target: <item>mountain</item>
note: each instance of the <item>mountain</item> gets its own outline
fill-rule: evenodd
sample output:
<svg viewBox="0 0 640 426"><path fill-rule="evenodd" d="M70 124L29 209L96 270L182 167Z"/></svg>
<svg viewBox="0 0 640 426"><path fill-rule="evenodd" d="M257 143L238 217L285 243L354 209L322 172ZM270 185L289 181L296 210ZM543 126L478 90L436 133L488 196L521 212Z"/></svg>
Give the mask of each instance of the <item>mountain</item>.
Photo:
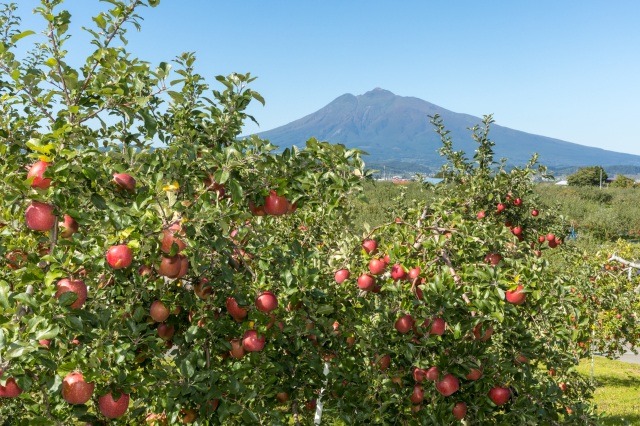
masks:
<svg viewBox="0 0 640 426"><path fill-rule="evenodd" d="M468 128L481 123L481 118L453 112L418 98L398 96L387 90L377 88L361 95L344 94L316 112L280 127L257 134L281 147L300 146L311 137L365 150L369 155L365 159L370 165L406 168L417 170L435 170L444 162L438 152L441 142L427 116L440 115L452 138L455 150L463 150L470 158L477 147ZM491 128L490 137L495 143L495 159L507 158L510 165L524 165L537 151L540 163L554 169L572 169L580 166L595 165L607 166L620 165L640 167L640 156L615 152L524 132L493 124Z"/></svg>

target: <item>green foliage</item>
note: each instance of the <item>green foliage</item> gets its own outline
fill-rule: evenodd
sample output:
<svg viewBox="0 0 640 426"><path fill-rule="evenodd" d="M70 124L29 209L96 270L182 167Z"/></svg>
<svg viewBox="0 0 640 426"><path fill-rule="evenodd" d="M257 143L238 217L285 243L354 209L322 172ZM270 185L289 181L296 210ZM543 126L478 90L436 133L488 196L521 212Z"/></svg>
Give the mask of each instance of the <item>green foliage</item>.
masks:
<svg viewBox="0 0 640 426"><path fill-rule="evenodd" d="M627 176L623 175L619 174L621 175L617 175L615 179L611 182L610 186L613 188L633 188L635 185L635 181Z"/></svg>
<svg viewBox="0 0 640 426"><path fill-rule="evenodd" d="M608 176L602 167L598 166L590 166L581 168L573 174L568 177L567 181L570 186L599 186L605 182Z"/></svg>

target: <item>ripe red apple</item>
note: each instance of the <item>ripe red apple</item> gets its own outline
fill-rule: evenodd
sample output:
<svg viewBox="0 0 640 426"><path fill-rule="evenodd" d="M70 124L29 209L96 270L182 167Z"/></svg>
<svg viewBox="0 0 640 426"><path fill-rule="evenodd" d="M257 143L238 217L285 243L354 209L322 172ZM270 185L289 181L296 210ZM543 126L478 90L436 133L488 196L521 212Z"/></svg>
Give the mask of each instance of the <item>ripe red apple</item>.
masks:
<svg viewBox="0 0 640 426"><path fill-rule="evenodd" d="M157 328L157 332L159 337L164 340L170 340L173 336L175 332L175 328L173 325L169 325L165 323L160 323Z"/></svg>
<svg viewBox="0 0 640 426"><path fill-rule="evenodd" d="M395 328L398 332L402 334L406 334L408 332L413 328L414 322L414 321L411 315L407 314L406 314L397 319L395 323Z"/></svg>
<svg viewBox="0 0 640 426"><path fill-rule="evenodd" d="M415 267L410 269L408 273L408 278L411 280L413 280L419 276L421 272L421 268L417 266Z"/></svg>
<svg viewBox="0 0 640 426"><path fill-rule="evenodd" d="M275 190L271 190L269 194L265 199L264 205L263 207L266 214L271 215L278 216L283 215L287 213L289 209L289 203L287 199L283 196L279 196Z"/></svg>
<svg viewBox="0 0 640 426"><path fill-rule="evenodd" d="M116 245L109 248L106 253L106 258L108 265L114 269L123 269L128 267L131 265L133 257L132 250L126 245L122 244L120 245Z"/></svg>
<svg viewBox="0 0 640 426"><path fill-rule="evenodd" d="M121 188L131 192L135 191L136 181L131 175L125 173L113 173L113 182Z"/></svg>
<svg viewBox="0 0 640 426"><path fill-rule="evenodd" d="M533 209L531 212L531 215L535 217L537 217L539 215L539 211L537 209Z"/></svg>
<svg viewBox="0 0 640 426"><path fill-rule="evenodd" d="M193 409L182 409L181 412L182 417L181 422L184 424L190 424L194 422L197 418L197 414L195 410Z"/></svg>
<svg viewBox="0 0 640 426"><path fill-rule="evenodd" d="M194 287L194 292L198 298L205 300L208 299L213 292L213 288L209 285L208 286L209 280L205 277L201 277L198 282Z"/></svg>
<svg viewBox="0 0 640 426"><path fill-rule="evenodd" d="M68 307L74 309L79 309L85 302L87 298L87 287L82 280L76 280L65 278L58 281L56 285L57 286L57 290L54 297L59 298L64 292L74 292L77 296L76 300Z"/></svg>
<svg viewBox="0 0 640 426"><path fill-rule="evenodd" d="M169 309L159 300L155 300L150 307L150 315L152 319L156 322L163 322L167 320L170 314Z"/></svg>
<svg viewBox="0 0 640 426"><path fill-rule="evenodd" d="M14 378L10 376L7 380L4 386L0 385L0 398L13 398L17 397L22 393L22 389L18 385ZM2 374L2 370L0 370L0 377Z"/></svg>
<svg viewBox="0 0 640 426"><path fill-rule="evenodd" d="M53 213L54 209L53 205L48 204L36 201L32 201L25 211L25 221L28 228L35 231L47 231L53 228L56 221L56 217Z"/></svg>
<svg viewBox="0 0 640 426"><path fill-rule="evenodd" d="M568 388L568 385L564 382L562 382L558 385L559 387L562 392L566 392Z"/></svg>
<svg viewBox="0 0 640 426"><path fill-rule="evenodd" d="M459 390L459 381L456 377L451 374L446 374L440 381L436 382L436 390L444 396L449 396Z"/></svg>
<svg viewBox="0 0 640 426"><path fill-rule="evenodd" d="M158 273L163 276L170 278L177 278L180 274L182 267L182 259L185 257L182 255L177 255L170 257L163 256L159 267L158 268Z"/></svg>
<svg viewBox="0 0 640 426"><path fill-rule="evenodd" d="M483 375L482 370L476 368L472 368L469 372L465 377L468 380L474 381L480 379L482 376Z"/></svg>
<svg viewBox="0 0 640 426"><path fill-rule="evenodd" d="M429 333L431 335L437 335L441 336L445 333L446 323L443 318L434 318L425 320L424 327L430 326Z"/></svg>
<svg viewBox="0 0 640 426"><path fill-rule="evenodd" d="M503 212L506 208L506 205L502 203L498 203L497 206L497 212L499 213Z"/></svg>
<svg viewBox="0 0 640 426"><path fill-rule="evenodd" d="M278 301L276 297L273 293L269 291L265 291L259 295L256 299L255 304L258 310L262 312L268 313L274 310L278 307Z"/></svg>
<svg viewBox="0 0 640 426"><path fill-rule="evenodd" d="M375 258L370 260L369 265L369 271L374 275L379 275L383 273L386 267L386 263L383 260Z"/></svg>
<svg viewBox="0 0 640 426"><path fill-rule="evenodd" d="M71 404L84 404L91 399L95 387L94 383L87 383L81 373L77 372L73 372L66 375L62 383L62 395L64 400Z"/></svg>
<svg viewBox="0 0 640 426"><path fill-rule="evenodd" d="M466 415L467 411L467 407L466 403L462 402L457 402L454 406L452 410L453 416L458 420L463 420Z"/></svg>
<svg viewBox="0 0 640 426"><path fill-rule="evenodd" d="M284 403L288 401L289 400L289 396L287 392L279 392L276 394L276 398L280 403Z"/></svg>
<svg viewBox="0 0 640 426"><path fill-rule="evenodd" d="M77 221L69 215L65 214L63 221L59 222L58 226L61 231L59 234L61 238L71 238L72 235L77 232L79 227Z"/></svg>
<svg viewBox="0 0 640 426"><path fill-rule="evenodd" d="M544 243L546 241L546 237L542 235L541 234L538 238L538 242L540 243Z"/></svg>
<svg viewBox="0 0 640 426"><path fill-rule="evenodd" d="M518 226L516 226L511 229L511 231L512 233L517 236L521 236L522 234L522 227Z"/></svg>
<svg viewBox="0 0 640 426"><path fill-rule="evenodd" d="M390 258L389 254L385 254L382 259L385 263L387 266L390 262Z"/></svg>
<svg viewBox="0 0 640 426"><path fill-rule="evenodd" d="M398 280L402 280L406 278L407 274L403 266L397 263L392 266L391 271L391 275L392 279L396 281Z"/></svg>
<svg viewBox="0 0 640 426"><path fill-rule="evenodd" d="M412 404L420 404L424 399L424 391L421 385L415 383L412 394L410 397L410 400Z"/></svg>
<svg viewBox="0 0 640 426"><path fill-rule="evenodd" d="M115 419L123 416L129 407L130 397L128 394L120 393L115 400L111 392L107 394L103 395L98 398L98 406L101 413L106 417L110 419Z"/></svg>
<svg viewBox="0 0 640 426"><path fill-rule="evenodd" d="M361 274L357 280L357 284L360 289L364 291L371 291L374 289L375 285L375 279L373 276L366 274Z"/></svg>
<svg viewBox="0 0 640 426"><path fill-rule="evenodd" d="M265 343L265 336L259 336L256 330L247 330L244 335L242 341L243 347L246 351L251 352L258 352L264 349Z"/></svg>
<svg viewBox="0 0 640 426"><path fill-rule="evenodd" d="M521 353L517 355L515 359L516 363L521 364L525 364L529 362L529 359Z"/></svg>
<svg viewBox="0 0 640 426"><path fill-rule="evenodd" d="M228 297L226 301L226 307L229 314L237 321L244 319L247 315L247 309L241 308L238 303L234 297Z"/></svg>
<svg viewBox="0 0 640 426"><path fill-rule="evenodd" d="M507 302L517 305L520 305L524 303L526 299L526 295L523 285L518 285L515 290L507 290L505 293L505 297Z"/></svg>
<svg viewBox="0 0 640 426"><path fill-rule="evenodd" d="M242 344L242 339L234 339L230 341L231 347L230 354L233 358L238 359L242 358L244 356L245 352L244 348Z"/></svg>
<svg viewBox="0 0 640 426"><path fill-rule="evenodd" d="M375 252L377 248L377 243L375 240L371 239L365 239L362 243L363 248L367 254L371 254Z"/></svg>
<svg viewBox="0 0 640 426"><path fill-rule="evenodd" d="M45 171L50 164L50 163L43 161L38 161L29 168L27 175L27 179L31 179L31 187L34 188L45 189L49 188L51 182L51 178L44 178Z"/></svg>
<svg viewBox="0 0 640 426"><path fill-rule="evenodd" d="M249 201L249 209L253 216L263 216L266 214L263 206L256 206L254 202L253 201Z"/></svg>
<svg viewBox="0 0 640 426"><path fill-rule="evenodd" d="M555 241L556 235L552 233L548 233L546 236L546 239L548 242Z"/></svg>
<svg viewBox="0 0 640 426"><path fill-rule="evenodd" d="M184 235L184 232L179 222L175 222L166 228L162 230L163 236L161 246L161 250L165 253L169 254L174 243L178 246L178 253L186 247L186 243L176 235Z"/></svg>
<svg viewBox="0 0 640 426"><path fill-rule="evenodd" d="M336 271L334 276L336 283L340 284L342 283L349 278L351 272L347 269L341 269L337 271Z"/></svg>
<svg viewBox="0 0 640 426"><path fill-rule="evenodd" d="M384 371L388 369L390 365L391 359L390 355L388 354L378 357L376 354L376 363L378 367L381 371Z"/></svg>
<svg viewBox="0 0 640 426"><path fill-rule="evenodd" d="M477 216L477 219L481 219L485 218L486 214L484 210L482 210L478 212L476 216Z"/></svg>
<svg viewBox="0 0 640 426"><path fill-rule="evenodd" d="M186 275L188 271L189 267L189 261L187 257L181 254L179 254L180 268L177 276L176 279L179 279Z"/></svg>
<svg viewBox="0 0 640 426"><path fill-rule="evenodd" d="M423 369L415 367L412 372L414 380L418 383L420 383L427 379L426 375L427 371Z"/></svg>
<svg viewBox="0 0 640 426"><path fill-rule="evenodd" d="M41 339L39 340L38 341L39 345L46 349L50 349L51 341L51 339Z"/></svg>
<svg viewBox="0 0 640 426"><path fill-rule="evenodd" d="M500 262L502 260L502 256L498 253L490 253L486 255L484 259L485 263L489 263L493 266L497 266Z"/></svg>
<svg viewBox="0 0 640 426"><path fill-rule="evenodd" d="M492 402L498 406L505 404L509 400L511 392L508 388L496 386L490 390L488 395Z"/></svg>
<svg viewBox="0 0 640 426"><path fill-rule="evenodd" d="M516 206L521 206L522 204L522 199L520 198L516 198L513 203Z"/></svg>
<svg viewBox="0 0 640 426"><path fill-rule="evenodd" d="M440 371L438 367L437 366L433 366L428 369L427 369L425 374L425 378L430 381L434 381L434 382L438 380L440 375Z"/></svg>
<svg viewBox="0 0 640 426"><path fill-rule="evenodd" d="M482 342L486 341L490 339L493 332L493 329L491 325L485 328L482 322L480 322L474 327L473 331L474 339ZM484 334L482 331L484 327Z"/></svg>
<svg viewBox="0 0 640 426"><path fill-rule="evenodd" d="M548 241L548 244L550 248L554 248L557 247L558 244L556 240L554 239L555 240Z"/></svg>

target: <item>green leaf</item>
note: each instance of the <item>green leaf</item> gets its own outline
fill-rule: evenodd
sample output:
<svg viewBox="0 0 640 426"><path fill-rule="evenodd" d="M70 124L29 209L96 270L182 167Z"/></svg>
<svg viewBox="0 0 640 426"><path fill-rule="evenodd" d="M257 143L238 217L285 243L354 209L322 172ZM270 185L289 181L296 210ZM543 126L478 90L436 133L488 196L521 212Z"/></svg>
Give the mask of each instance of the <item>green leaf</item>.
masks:
<svg viewBox="0 0 640 426"><path fill-rule="evenodd" d="M16 34L11 37L11 42L14 43L15 43L21 39L30 35L36 34L35 33L35 32L31 30L27 30Z"/></svg>
<svg viewBox="0 0 640 426"><path fill-rule="evenodd" d="M316 313L319 315L328 315L334 312L334 308L332 306L328 305L322 305L317 309Z"/></svg>
<svg viewBox="0 0 640 426"><path fill-rule="evenodd" d="M8 294L9 290L9 284L3 281L1 282L0 283L0 304L3 308L8 309L10 306L7 294Z"/></svg>
<svg viewBox="0 0 640 426"><path fill-rule="evenodd" d="M55 337L59 334L60 330L60 328L56 325L54 326L49 326L47 329L39 331L36 335L36 340L47 339L51 339Z"/></svg>
<svg viewBox="0 0 640 426"><path fill-rule="evenodd" d="M103 210L107 209L107 204L104 198L98 194L92 194L91 197L91 201L93 205L97 208L101 210Z"/></svg>

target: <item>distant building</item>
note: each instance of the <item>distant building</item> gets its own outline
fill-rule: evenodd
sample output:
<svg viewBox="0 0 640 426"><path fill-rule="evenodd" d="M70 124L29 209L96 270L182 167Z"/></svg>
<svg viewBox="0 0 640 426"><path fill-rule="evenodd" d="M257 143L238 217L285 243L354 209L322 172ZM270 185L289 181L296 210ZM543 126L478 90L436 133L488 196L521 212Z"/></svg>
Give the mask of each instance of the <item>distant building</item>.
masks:
<svg viewBox="0 0 640 426"><path fill-rule="evenodd" d="M566 186L568 185L568 181L566 180L561 180L555 183L557 185Z"/></svg>

